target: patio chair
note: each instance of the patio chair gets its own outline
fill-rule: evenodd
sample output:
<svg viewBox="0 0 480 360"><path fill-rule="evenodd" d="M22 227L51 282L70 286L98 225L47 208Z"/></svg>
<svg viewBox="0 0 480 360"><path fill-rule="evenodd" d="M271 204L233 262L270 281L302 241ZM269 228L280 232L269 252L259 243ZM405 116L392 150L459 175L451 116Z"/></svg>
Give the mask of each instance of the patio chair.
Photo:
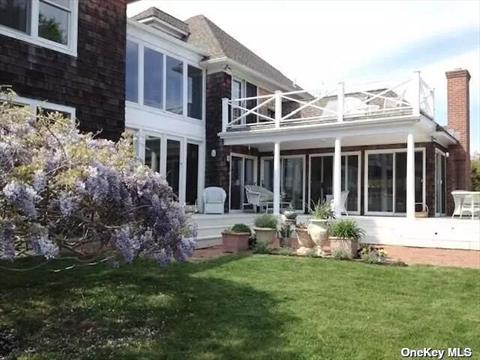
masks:
<svg viewBox="0 0 480 360"><path fill-rule="evenodd" d="M452 217L457 216L461 218L464 216L468 216L474 219L478 214L480 217L480 192L462 191L453 191L452 194L455 204L455 209Z"/></svg>
<svg viewBox="0 0 480 360"><path fill-rule="evenodd" d="M219 187L209 187L204 189L203 195L204 209L204 214L224 214L224 205L226 198L226 193L224 189Z"/></svg>
<svg viewBox="0 0 480 360"><path fill-rule="evenodd" d="M247 199L247 203L260 208L264 207L266 212L268 212L269 208L273 206L274 193L266 188L256 185L245 185L245 190ZM284 205L288 206L291 204L288 202L281 201L281 206Z"/></svg>
<svg viewBox="0 0 480 360"><path fill-rule="evenodd" d="M347 216L349 215L347 209L346 209L349 192L348 190L344 190L346 191L341 191L340 208L339 210L341 214L345 213ZM330 204L332 211L335 211L334 207L333 196L332 194L327 194L326 197L326 202L330 203Z"/></svg>

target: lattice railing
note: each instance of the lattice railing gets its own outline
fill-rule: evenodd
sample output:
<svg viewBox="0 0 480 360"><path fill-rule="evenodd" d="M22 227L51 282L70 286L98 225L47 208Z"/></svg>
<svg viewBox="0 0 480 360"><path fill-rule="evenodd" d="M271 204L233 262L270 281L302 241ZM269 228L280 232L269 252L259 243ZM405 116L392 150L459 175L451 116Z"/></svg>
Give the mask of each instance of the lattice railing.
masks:
<svg viewBox="0 0 480 360"><path fill-rule="evenodd" d="M415 75L409 79L387 85L383 83L373 83L363 86L345 86L342 82L335 87L314 91L302 90L284 93L279 91L261 96L236 99L223 99L223 131L235 130L269 126L282 127L294 124L317 122L348 121L363 119L384 117L409 116L422 114L431 118L434 118L434 92L416 72Z"/></svg>

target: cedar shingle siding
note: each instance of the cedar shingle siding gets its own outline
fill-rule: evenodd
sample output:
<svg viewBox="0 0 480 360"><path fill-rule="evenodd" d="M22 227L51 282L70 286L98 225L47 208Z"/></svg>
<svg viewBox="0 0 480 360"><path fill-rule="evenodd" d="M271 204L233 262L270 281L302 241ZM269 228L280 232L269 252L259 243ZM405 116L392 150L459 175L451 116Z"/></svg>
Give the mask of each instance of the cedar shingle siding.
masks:
<svg viewBox="0 0 480 360"><path fill-rule="evenodd" d="M126 24L126 0L79 0L78 36L78 56L75 57L9 37L0 35L0 84L12 86L19 96L47 101L76 108L76 114L82 130L95 132L102 131L101 137L117 140L125 128L125 97L124 92Z"/></svg>

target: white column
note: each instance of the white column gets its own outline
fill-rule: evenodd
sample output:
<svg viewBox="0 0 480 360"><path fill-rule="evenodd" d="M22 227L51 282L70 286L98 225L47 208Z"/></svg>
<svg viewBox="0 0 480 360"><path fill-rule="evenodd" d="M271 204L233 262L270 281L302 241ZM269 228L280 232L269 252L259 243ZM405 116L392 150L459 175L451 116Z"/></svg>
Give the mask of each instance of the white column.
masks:
<svg viewBox="0 0 480 360"><path fill-rule="evenodd" d="M415 151L414 138L413 133L410 132L407 136L407 166L406 173L407 171L406 182L406 204L407 218L411 219L415 219Z"/></svg>
<svg viewBox="0 0 480 360"><path fill-rule="evenodd" d="M280 215L280 177L281 171L280 166L281 168L280 153L280 142L274 142L274 177L273 190L274 194L273 205L273 211L275 215Z"/></svg>
<svg viewBox="0 0 480 360"><path fill-rule="evenodd" d="M279 90L275 91L275 127L279 128L282 116L282 102L281 91L277 91Z"/></svg>
<svg viewBox="0 0 480 360"><path fill-rule="evenodd" d="M334 211L336 217L341 215L340 211L341 207L341 139L336 137L335 142L334 158L333 181L333 197Z"/></svg>
<svg viewBox="0 0 480 360"><path fill-rule="evenodd" d="M222 132L226 132L228 126L229 114L228 98L222 98Z"/></svg>

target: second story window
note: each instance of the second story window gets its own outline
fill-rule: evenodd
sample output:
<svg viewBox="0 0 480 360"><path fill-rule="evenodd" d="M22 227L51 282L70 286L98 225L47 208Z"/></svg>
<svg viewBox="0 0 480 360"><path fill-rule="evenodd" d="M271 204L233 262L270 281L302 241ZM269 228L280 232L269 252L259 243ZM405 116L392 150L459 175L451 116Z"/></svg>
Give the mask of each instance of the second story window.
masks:
<svg viewBox="0 0 480 360"><path fill-rule="evenodd" d="M77 20L78 0L0 0L0 34L12 37L73 55L76 55Z"/></svg>
<svg viewBox="0 0 480 360"><path fill-rule="evenodd" d="M144 56L144 72L146 75L144 78L144 104L161 109L163 106L163 54L145 47Z"/></svg>
<svg viewBox="0 0 480 360"><path fill-rule="evenodd" d="M125 72L126 80L125 78L126 94L126 100L134 102L138 102L138 78L139 80L138 71L138 44L131 41L127 41L126 50L126 68Z"/></svg>
<svg viewBox="0 0 480 360"><path fill-rule="evenodd" d="M204 70L191 64L188 60L168 55L161 49L156 50L154 45L145 43L138 39L128 38L126 45L125 88L125 98L130 103L135 103L139 106L145 106L145 110L154 111L159 110L182 116L186 118L203 120L204 86Z"/></svg>
<svg viewBox="0 0 480 360"><path fill-rule="evenodd" d="M200 119L202 118L202 105L203 101L202 97L203 91L203 77L202 70L195 67L189 65L188 68L188 103L187 101L188 116L193 118Z"/></svg>
<svg viewBox="0 0 480 360"><path fill-rule="evenodd" d="M166 67L166 86L167 90L166 95L166 110L178 114L183 114L183 62L174 58L167 56Z"/></svg>

